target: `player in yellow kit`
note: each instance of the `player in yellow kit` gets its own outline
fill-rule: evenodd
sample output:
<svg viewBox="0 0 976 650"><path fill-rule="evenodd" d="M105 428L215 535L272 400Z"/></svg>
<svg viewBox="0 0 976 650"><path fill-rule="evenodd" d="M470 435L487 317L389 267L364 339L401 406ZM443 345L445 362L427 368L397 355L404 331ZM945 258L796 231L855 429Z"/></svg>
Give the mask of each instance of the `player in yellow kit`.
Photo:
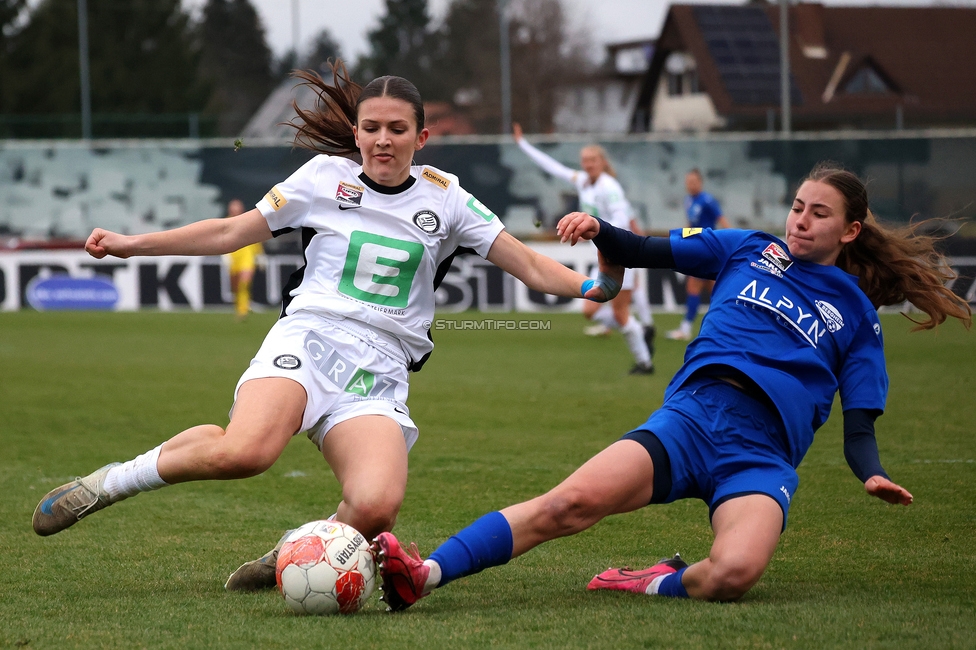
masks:
<svg viewBox="0 0 976 650"><path fill-rule="evenodd" d="M244 320L249 312L251 300L251 288L257 263L257 257L263 254L263 248L261 243L254 243L246 246L228 255L231 286L235 301L235 309L238 320ZM228 203L227 216L232 217L240 215L246 211L242 200L234 199Z"/></svg>

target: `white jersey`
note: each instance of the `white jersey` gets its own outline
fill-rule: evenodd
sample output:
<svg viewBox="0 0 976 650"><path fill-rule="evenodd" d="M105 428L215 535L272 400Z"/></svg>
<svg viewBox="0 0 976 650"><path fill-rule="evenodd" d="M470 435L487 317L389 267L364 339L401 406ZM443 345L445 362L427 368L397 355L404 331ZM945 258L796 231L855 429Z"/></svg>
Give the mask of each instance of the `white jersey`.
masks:
<svg viewBox="0 0 976 650"><path fill-rule="evenodd" d="M318 155L269 192L257 205L275 236L301 228L306 265L293 276L283 292L283 316L303 310L340 320L346 317L397 338L411 364L419 361L434 348L428 334L434 314L434 280L438 267L461 246L472 249L484 258L504 226L492 212L458 185L457 177L428 166L411 166L411 178L397 189L377 185L362 174L363 167L346 158Z"/></svg>
<svg viewBox="0 0 976 650"><path fill-rule="evenodd" d="M578 194L580 211L602 219L614 226L629 231L632 211L619 182L607 173L603 173L592 183L585 172L571 169L534 147L523 138L518 141L519 147L541 168L549 174L567 181L574 185Z"/></svg>

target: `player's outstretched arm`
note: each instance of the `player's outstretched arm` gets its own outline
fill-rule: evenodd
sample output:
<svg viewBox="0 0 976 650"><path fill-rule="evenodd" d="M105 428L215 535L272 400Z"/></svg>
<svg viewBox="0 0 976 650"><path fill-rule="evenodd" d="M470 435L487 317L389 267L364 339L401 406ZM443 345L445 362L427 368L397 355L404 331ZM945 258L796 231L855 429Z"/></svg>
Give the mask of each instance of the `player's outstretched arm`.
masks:
<svg viewBox="0 0 976 650"><path fill-rule="evenodd" d="M892 504L899 504L907 506L913 502L913 496L907 490L884 477L880 476L874 476L865 481L865 489L871 495Z"/></svg>
<svg viewBox="0 0 976 650"><path fill-rule="evenodd" d="M487 256L488 260L520 280L529 288L548 294L569 297L583 297L600 303L613 298L619 290L623 277L623 267L610 265L601 259L601 276L595 283L588 277L570 269L562 264L531 249L508 233L503 230L495 240Z"/></svg>
<svg viewBox="0 0 976 650"><path fill-rule="evenodd" d="M271 239L272 234L266 220L256 208L242 215L221 219L210 219L192 223L172 230L131 236L96 228L86 242L85 249L90 255L98 259L110 256L125 258L136 255L147 256L170 255L219 255L235 251L247 245Z"/></svg>
<svg viewBox="0 0 976 650"><path fill-rule="evenodd" d="M520 149L538 166L546 172L551 175L569 182L573 182L578 172L564 165L533 146L524 138L521 126L515 122L513 125L513 136Z"/></svg>

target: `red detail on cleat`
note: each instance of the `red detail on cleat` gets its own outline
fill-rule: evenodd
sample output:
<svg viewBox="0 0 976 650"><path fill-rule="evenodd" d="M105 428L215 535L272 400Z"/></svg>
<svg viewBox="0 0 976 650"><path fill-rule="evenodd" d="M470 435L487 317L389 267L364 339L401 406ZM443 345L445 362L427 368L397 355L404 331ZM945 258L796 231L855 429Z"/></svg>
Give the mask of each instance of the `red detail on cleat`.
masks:
<svg viewBox="0 0 976 650"><path fill-rule="evenodd" d="M430 570L424 563L415 544L411 544L409 551L404 549L393 534L385 532L375 538L373 548L379 559L379 571L382 581L383 599L390 611L402 611L424 596L423 590Z"/></svg>
<svg viewBox="0 0 976 650"><path fill-rule="evenodd" d="M611 568L594 577L587 586L587 590L596 590L605 589L626 591L645 595L649 585L657 578L675 573L679 570L688 566L677 554L674 558L664 559L657 564L649 568L641 570L632 570L628 568L616 569Z"/></svg>

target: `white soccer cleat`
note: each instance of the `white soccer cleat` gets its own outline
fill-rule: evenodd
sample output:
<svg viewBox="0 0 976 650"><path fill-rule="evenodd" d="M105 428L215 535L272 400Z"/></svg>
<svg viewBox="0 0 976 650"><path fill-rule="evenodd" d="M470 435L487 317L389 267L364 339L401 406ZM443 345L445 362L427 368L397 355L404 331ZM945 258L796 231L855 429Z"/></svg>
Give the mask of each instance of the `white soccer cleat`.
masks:
<svg viewBox="0 0 976 650"><path fill-rule="evenodd" d="M121 463L111 463L84 477L80 477L47 493L35 509L32 522L35 533L42 536L52 535L71 526L81 519L110 505L115 502L104 489L105 478L109 470Z"/></svg>
<svg viewBox="0 0 976 650"><path fill-rule="evenodd" d="M583 331L586 336L597 337L603 337L611 335L611 329L601 323L600 323L589 326L585 327Z"/></svg>
<svg viewBox="0 0 976 650"><path fill-rule="evenodd" d="M692 338L691 333L685 331L681 329L677 329L669 331L665 335L667 339L677 341L690 341Z"/></svg>

